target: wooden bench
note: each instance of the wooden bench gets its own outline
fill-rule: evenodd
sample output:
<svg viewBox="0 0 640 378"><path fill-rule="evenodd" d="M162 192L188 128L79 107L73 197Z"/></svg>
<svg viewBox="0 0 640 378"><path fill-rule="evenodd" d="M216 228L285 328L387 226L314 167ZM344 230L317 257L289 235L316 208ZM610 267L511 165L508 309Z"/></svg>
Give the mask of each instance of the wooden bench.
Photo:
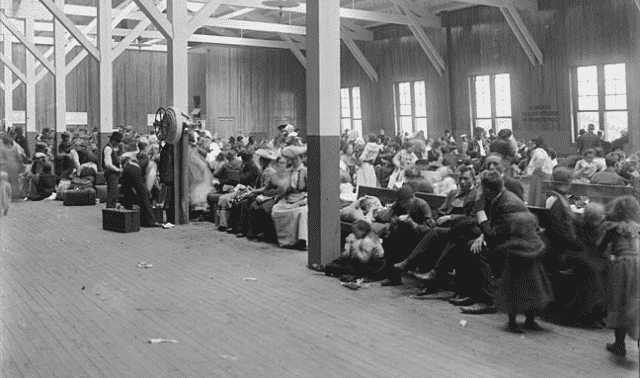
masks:
<svg viewBox="0 0 640 378"><path fill-rule="evenodd" d="M601 185L593 184L572 183L570 188L569 193L576 196L584 196L589 197L590 201L596 202L607 203L616 198L627 195L634 195L632 186ZM551 194L554 182L552 181L543 181L542 188L543 193Z"/></svg>

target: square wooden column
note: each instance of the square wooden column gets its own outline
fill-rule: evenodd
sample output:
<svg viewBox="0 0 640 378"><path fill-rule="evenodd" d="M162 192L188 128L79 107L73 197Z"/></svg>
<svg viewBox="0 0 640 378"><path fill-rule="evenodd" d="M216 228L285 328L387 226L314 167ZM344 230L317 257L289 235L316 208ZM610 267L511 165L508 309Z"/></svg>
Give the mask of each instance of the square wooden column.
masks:
<svg viewBox="0 0 640 378"><path fill-rule="evenodd" d="M33 153L35 149L36 123L36 89L35 66L36 58L25 48L25 62L26 94L25 125L25 135L30 152ZM34 16L34 12L30 11L25 13L25 37L29 40L34 41L34 29L35 25ZM28 9L34 9L34 0L25 0Z"/></svg>
<svg viewBox="0 0 640 378"><path fill-rule="evenodd" d="M55 67L54 84L54 91L55 95L54 100L54 118L56 137L56 141L54 145L54 153L57 153L59 138L60 133L66 131L66 53L65 49L67 41L66 38L66 31L63 25L58 20L54 18L54 63ZM60 9L64 9L65 4L65 0L56 0L55 3Z"/></svg>
<svg viewBox="0 0 640 378"><path fill-rule="evenodd" d="M169 0L167 6L167 13L168 19L172 26L172 38L167 39L168 54L167 79L168 106L172 106L183 112L188 113L188 41L189 35L186 29L187 21L187 0ZM180 141L174 147L174 180L173 187L174 191L173 202L169 208L168 218L173 220L175 224L185 224L189 222L188 169L188 140L185 134Z"/></svg>
<svg viewBox="0 0 640 378"><path fill-rule="evenodd" d="M96 0L97 11L98 45L98 49L100 54L99 69L99 93L100 105L98 109L99 116L98 135L98 157L102 167L102 150L108 141L108 137L115 127L113 123L113 77L112 40L112 1Z"/></svg>
<svg viewBox="0 0 640 378"><path fill-rule="evenodd" d="M13 75L10 69L4 64L4 118L6 122L5 128L11 127L13 122ZM7 27L3 27L3 51L4 55L8 61L12 62L12 35ZM5 12L8 17L13 17L13 2L10 0L4 0L2 3Z"/></svg>
<svg viewBox="0 0 640 378"><path fill-rule="evenodd" d="M339 174L340 114L340 1L310 0L306 2L307 47L306 51L307 65L307 109L308 175L309 238L308 245L308 263L325 265L340 255L340 224L339 211L340 207L339 192L340 179Z"/></svg>

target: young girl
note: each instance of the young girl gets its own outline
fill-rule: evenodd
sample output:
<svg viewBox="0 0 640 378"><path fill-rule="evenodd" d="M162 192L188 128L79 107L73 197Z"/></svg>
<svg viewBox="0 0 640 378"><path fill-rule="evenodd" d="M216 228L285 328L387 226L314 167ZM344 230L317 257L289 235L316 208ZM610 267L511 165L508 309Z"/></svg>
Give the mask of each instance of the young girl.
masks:
<svg viewBox="0 0 640 378"><path fill-rule="evenodd" d="M381 268L384 253L381 240L372 230L370 223L364 220L356 220L352 226L352 233L347 237L344 250L341 257L336 259L325 267L325 274L329 276L340 277L340 280L344 282L352 281L362 277L367 277Z"/></svg>
<svg viewBox="0 0 640 378"><path fill-rule="evenodd" d="M9 182L9 177L7 172L1 170L0 175L0 216L6 216L10 208L10 205L12 197L12 188Z"/></svg>
<svg viewBox="0 0 640 378"><path fill-rule="evenodd" d="M600 245L601 253L610 248L611 259L609 275L610 279L610 292L609 313L607 319L608 327L614 329L615 342L606 345L606 349L617 356L624 357L626 353L625 342L625 334L637 341L639 334L639 315L640 303L638 278L639 280L640 262L639 256L640 250L640 204L633 196L624 196L616 199L611 205L608 218L607 230Z"/></svg>

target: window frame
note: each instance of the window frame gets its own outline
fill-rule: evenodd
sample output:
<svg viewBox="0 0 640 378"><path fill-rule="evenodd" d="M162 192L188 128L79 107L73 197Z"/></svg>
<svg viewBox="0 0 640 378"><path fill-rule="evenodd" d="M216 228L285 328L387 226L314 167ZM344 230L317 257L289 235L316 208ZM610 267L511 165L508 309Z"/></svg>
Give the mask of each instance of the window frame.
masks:
<svg viewBox="0 0 640 378"><path fill-rule="evenodd" d="M629 99L628 62L617 61L616 62L585 64L571 67L569 76L570 82L570 99L572 143L576 143L578 133L580 129L578 113L598 113L598 125L596 132L602 130L606 137L610 137L609 133L606 126L606 114L610 112L627 112L627 130L630 124ZM625 79L624 86L625 84L626 109L607 109L606 104L606 87L605 66L624 64ZM580 110L579 105L579 92L578 69L585 67L592 67L596 66L597 78L597 86L598 108L595 110Z"/></svg>
<svg viewBox="0 0 640 378"><path fill-rule="evenodd" d="M350 130L356 129L356 121L360 121L360 126L358 129L362 137L362 122L363 115L362 104L362 93L359 86L349 86L347 87L342 87L340 97L341 101L340 112L340 125L341 133L345 132L344 131L343 126L343 120L349 120ZM342 111L342 90L346 90L344 89L348 90L349 106L350 113L348 117L343 116ZM359 99L360 118L355 118L354 113L355 108L354 104L355 104L353 93L354 93L354 89L358 89Z"/></svg>
<svg viewBox="0 0 640 378"><path fill-rule="evenodd" d="M513 106L512 85L510 72L500 72L496 73L471 75L468 82L469 86L470 116L470 131L472 136L478 120L491 121L491 128L497 133L497 120L505 120L507 119L511 121L511 128L512 130L514 125ZM476 82L476 77L489 77L490 113L490 117L477 117L476 101L477 99ZM497 115L496 77L501 75L508 75L509 81L509 107L511 116L507 117Z"/></svg>
<svg viewBox="0 0 640 378"><path fill-rule="evenodd" d="M414 80L405 80L393 83L394 111L395 129L396 133L401 132L404 134L401 124L401 118L406 117L411 117L411 121L412 129L411 134L416 134L419 130L417 124L417 120L424 120L424 132L425 138L428 137L429 126L428 119L427 101L426 80L424 79L418 79ZM409 115L401 115L400 112L401 101L400 94L400 86L403 84L409 84L410 106L411 110ZM418 106L416 98L417 89L416 84L422 83L424 90L424 104L422 104L424 108L424 115L417 115L417 110Z"/></svg>

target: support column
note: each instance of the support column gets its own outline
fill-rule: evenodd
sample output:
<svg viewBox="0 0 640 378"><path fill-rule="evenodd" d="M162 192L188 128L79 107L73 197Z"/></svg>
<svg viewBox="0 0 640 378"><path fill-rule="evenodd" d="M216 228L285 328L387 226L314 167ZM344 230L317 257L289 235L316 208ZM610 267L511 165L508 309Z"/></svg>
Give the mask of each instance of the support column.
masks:
<svg viewBox="0 0 640 378"><path fill-rule="evenodd" d="M12 126L13 122L13 75L10 69L5 64L4 69L4 119L7 121L5 126L7 129ZM5 26L2 29L4 39L3 46L3 52L7 60L11 62L12 60L12 36L9 30ZM9 17L13 17L13 2L10 0L4 0L3 3L5 14Z"/></svg>
<svg viewBox="0 0 640 378"><path fill-rule="evenodd" d="M111 1L103 1L97 0L98 21L98 46L100 58L99 65L99 87L100 105L98 110L99 114L98 158L102 163L102 150L108 141L108 137L114 128L113 119L113 72L112 49L112 14Z"/></svg>
<svg viewBox="0 0 640 378"><path fill-rule="evenodd" d="M168 103L182 112L188 113L188 34L185 27L188 23L187 16L187 0L169 0L167 8L168 19L172 26L173 38L167 40L168 53L167 76L167 83ZM185 224L189 222L188 178L188 167L187 163L188 145L187 137L183 134L181 141L174 146L174 176L173 191L178 195L173 195L173 200L169 207L167 216L170 222L177 224Z"/></svg>
<svg viewBox="0 0 640 378"><path fill-rule="evenodd" d="M308 259L309 267L313 264L326 264L340 255L339 183L340 104L340 1L308 0L306 22L307 28L307 128L308 150L308 188L309 226Z"/></svg>
<svg viewBox="0 0 640 378"><path fill-rule="evenodd" d="M54 145L54 153L57 154L58 147L58 143L60 139L60 134L66 130L66 61L65 57L66 33L64 26L58 20L54 18L54 63L55 67L54 84L54 91L55 95L54 106L54 118L56 139ZM60 9L64 9L65 0L56 0L56 4Z"/></svg>
<svg viewBox="0 0 640 378"><path fill-rule="evenodd" d="M27 144L31 154L35 150L36 122L36 91L35 68L36 59L25 47L25 67L26 89L25 129L25 135L27 139ZM25 35L28 40L34 41L34 11L27 11L25 14ZM32 10L34 6L34 0L25 0L28 9Z"/></svg>

